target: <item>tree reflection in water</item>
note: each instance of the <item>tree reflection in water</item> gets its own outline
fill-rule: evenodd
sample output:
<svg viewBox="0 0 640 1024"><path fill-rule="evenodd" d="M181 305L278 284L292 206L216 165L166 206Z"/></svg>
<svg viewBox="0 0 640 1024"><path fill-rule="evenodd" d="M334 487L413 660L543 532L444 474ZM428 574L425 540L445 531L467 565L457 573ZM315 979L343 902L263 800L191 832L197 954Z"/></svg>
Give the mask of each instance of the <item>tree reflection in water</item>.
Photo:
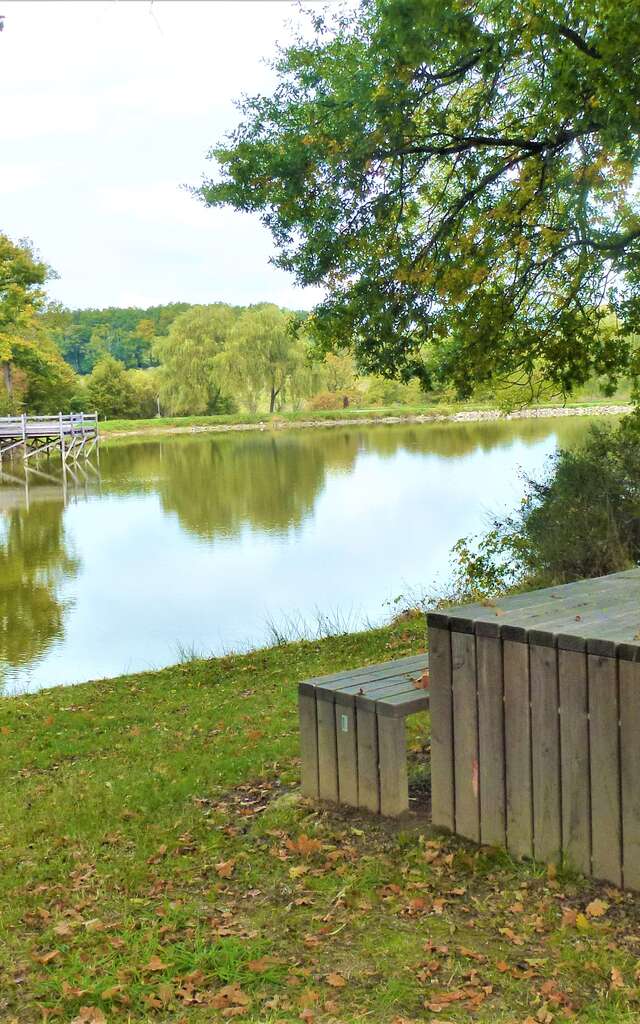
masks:
<svg viewBox="0 0 640 1024"><path fill-rule="evenodd" d="M64 525L64 502L62 498L34 502L30 507L15 507L15 487L11 491L11 502L5 501L8 491L0 487L0 687L2 682L2 665L5 669L26 665L41 657L55 640L63 637L66 604L59 595L62 582L78 573L79 562L67 546Z"/></svg>

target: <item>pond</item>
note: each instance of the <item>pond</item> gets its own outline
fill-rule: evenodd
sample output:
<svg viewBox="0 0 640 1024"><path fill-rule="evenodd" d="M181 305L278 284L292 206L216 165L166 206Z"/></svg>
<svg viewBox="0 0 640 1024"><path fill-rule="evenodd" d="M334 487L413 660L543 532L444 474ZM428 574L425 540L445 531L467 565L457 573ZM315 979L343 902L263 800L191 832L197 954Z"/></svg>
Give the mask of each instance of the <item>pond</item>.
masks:
<svg viewBox="0 0 640 1024"><path fill-rule="evenodd" d="M319 627L375 625L388 619L398 595L422 594L435 582L446 583L451 545L483 528L491 513L514 507L523 491L522 473L537 473L558 444L572 444L584 434L588 419L568 418L431 425L406 425L188 435L110 441L102 445L98 467L81 467L62 489L59 462L42 463L26 482L21 468L6 466L0 485L0 688L7 694L164 666L187 656L218 654L268 643L275 632L314 635Z"/></svg>

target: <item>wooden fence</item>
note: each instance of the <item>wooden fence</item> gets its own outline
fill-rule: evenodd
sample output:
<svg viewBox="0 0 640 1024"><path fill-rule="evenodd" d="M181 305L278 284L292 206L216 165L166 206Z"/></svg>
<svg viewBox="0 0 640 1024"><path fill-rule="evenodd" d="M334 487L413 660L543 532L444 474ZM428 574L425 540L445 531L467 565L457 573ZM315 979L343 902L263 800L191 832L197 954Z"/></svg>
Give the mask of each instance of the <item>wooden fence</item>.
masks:
<svg viewBox="0 0 640 1024"><path fill-rule="evenodd" d="M584 874L640 890L640 569L509 599L495 607L478 605L429 616L432 743L432 821L478 843L506 847L515 857L530 857L546 863L564 860Z"/></svg>

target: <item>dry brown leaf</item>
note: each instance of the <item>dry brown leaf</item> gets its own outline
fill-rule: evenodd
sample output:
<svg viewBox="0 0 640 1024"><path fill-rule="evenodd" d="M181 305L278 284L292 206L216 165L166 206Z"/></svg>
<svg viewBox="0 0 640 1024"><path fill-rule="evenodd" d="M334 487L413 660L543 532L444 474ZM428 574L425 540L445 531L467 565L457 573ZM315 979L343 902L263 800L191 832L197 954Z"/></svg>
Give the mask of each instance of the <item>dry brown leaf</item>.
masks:
<svg viewBox="0 0 640 1024"><path fill-rule="evenodd" d="M98 1008L85 1006L80 1008L79 1012L75 1018L73 1018L70 1024L106 1024L106 1018L103 1012Z"/></svg>
<svg viewBox="0 0 640 1024"><path fill-rule="evenodd" d="M71 926L66 922L62 921L56 925L53 929L54 933L59 937L67 938L72 936L73 932Z"/></svg>
<svg viewBox="0 0 640 1024"><path fill-rule="evenodd" d="M329 985L335 988L344 988L347 983L345 979L340 975L336 973L331 973L327 975L326 980Z"/></svg>
<svg viewBox="0 0 640 1024"><path fill-rule="evenodd" d="M296 841L290 840L287 841L287 848L304 856L310 856L321 851L322 847L321 841L303 834Z"/></svg>
<svg viewBox="0 0 640 1024"><path fill-rule="evenodd" d="M39 955L34 954L33 959L37 962L43 964L48 964L61 955L60 950L55 949Z"/></svg>
<svg viewBox="0 0 640 1024"><path fill-rule="evenodd" d="M231 878L234 872L236 863L235 859L229 859L231 860L218 862L215 866L216 872L220 878Z"/></svg>
<svg viewBox="0 0 640 1024"><path fill-rule="evenodd" d="M163 962L158 955L154 955L143 969L145 972L157 972L165 970L169 967L169 964Z"/></svg>
<svg viewBox="0 0 640 1024"><path fill-rule="evenodd" d="M596 918L604 916L609 908L609 904L602 900L596 899L587 905L586 910L587 916Z"/></svg>
<svg viewBox="0 0 640 1024"><path fill-rule="evenodd" d="M430 681L429 672L427 669L421 676L412 680L412 684L413 688L420 689L429 689Z"/></svg>
<svg viewBox="0 0 640 1024"><path fill-rule="evenodd" d="M101 998L105 1001L110 1001L114 999L119 996L122 991L122 985L115 985L101 992Z"/></svg>
<svg viewBox="0 0 640 1024"><path fill-rule="evenodd" d="M268 970L270 966L279 962L278 958L267 955L258 959L250 961L246 965L248 970L254 973L263 973Z"/></svg>

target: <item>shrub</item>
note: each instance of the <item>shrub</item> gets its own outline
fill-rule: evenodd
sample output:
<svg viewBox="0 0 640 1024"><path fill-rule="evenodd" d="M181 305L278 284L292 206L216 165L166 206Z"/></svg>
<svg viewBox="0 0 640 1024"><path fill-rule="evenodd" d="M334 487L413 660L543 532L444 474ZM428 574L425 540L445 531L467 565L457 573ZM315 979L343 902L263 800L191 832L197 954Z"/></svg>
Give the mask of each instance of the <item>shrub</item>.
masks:
<svg viewBox="0 0 640 1024"><path fill-rule="evenodd" d="M614 427L599 424L591 427L583 445L575 449L561 449L552 458L546 475L540 480L528 479L524 499L518 510L509 517L494 522L491 529L475 545L467 540L460 541L454 549L454 588L456 600L489 596L517 586L545 586L621 571L640 562L640 413L636 412Z"/></svg>
<svg viewBox="0 0 640 1024"><path fill-rule="evenodd" d="M307 405L307 409L315 411L328 410L337 410L343 408L343 394L336 392L330 392L328 391L319 393L311 398Z"/></svg>

